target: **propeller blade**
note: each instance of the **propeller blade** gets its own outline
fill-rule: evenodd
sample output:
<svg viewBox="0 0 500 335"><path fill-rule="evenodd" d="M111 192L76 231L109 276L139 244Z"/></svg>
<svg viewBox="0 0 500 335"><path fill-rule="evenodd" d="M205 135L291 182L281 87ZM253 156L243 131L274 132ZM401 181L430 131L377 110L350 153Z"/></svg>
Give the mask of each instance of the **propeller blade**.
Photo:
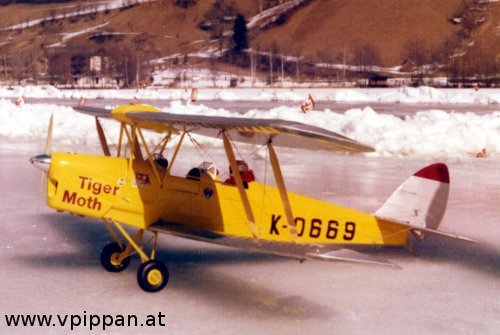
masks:
<svg viewBox="0 0 500 335"><path fill-rule="evenodd" d="M44 151L46 155L50 156L51 152L52 152L53 122L53 114L52 112L50 119L47 134L45 146L45 151ZM41 186L41 191L42 197L45 193L45 191L47 187L47 171L43 171L42 173Z"/></svg>
<svg viewBox="0 0 500 335"><path fill-rule="evenodd" d="M46 141L45 148L45 154L49 155L51 154L52 146L52 141L53 123L53 114L51 114L51 115L48 128Z"/></svg>
<svg viewBox="0 0 500 335"><path fill-rule="evenodd" d="M46 189L47 181L47 175L50 168L51 160L51 156L46 154L40 154L29 159L30 162L33 166L42 171L42 175L41 190L42 194L44 193L44 189Z"/></svg>
<svg viewBox="0 0 500 335"><path fill-rule="evenodd" d="M98 118L97 117L95 118L96 122L96 127L98 134L101 146L103 150L105 156L111 156L110 150L105 136L104 131L102 127Z"/></svg>
<svg viewBox="0 0 500 335"><path fill-rule="evenodd" d="M45 194L47 187L47 172L42 172L41 186L40 193L42 197L42 199L45 195Z"/></svg>

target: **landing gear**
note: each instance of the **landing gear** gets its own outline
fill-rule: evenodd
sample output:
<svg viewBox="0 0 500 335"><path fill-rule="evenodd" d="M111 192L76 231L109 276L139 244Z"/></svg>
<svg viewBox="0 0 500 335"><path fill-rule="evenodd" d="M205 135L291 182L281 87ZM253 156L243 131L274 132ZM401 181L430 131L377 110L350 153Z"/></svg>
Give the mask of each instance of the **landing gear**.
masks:
<svg viewBox="0 0 500 335"><path fill-rule="evenodd" d="M147 292L157 292L163 289L167 285L169 278L169 273L164 263L158 260L155 260L155 256L157 244L157 232L145 243L142 241L145 230L141 228L132 238L119 222L114 222L103 218L103 223L115 241L107 245L101 252L101 263L106 270L110 272L120 272L127 268L130 263L130 259L133 254L138 254L142 263L139 267L137 274L137 280L140 287ZM116 231L111 227L112 223L129 244L125 247L122 243ZM153 244L149 256L144 250L151 242Z"/></svg>
<svg viewBox="0 0 500 335"><path fill-rule="evenodd" d="M155 260L150 260L140 265L137 275L137 280L139 285L144 291L149 292L155 292L159 291L165 287L168 282L169 278L169 274L167 268L162 261Z"/></svg>
<svg viewBox="0 0 500 335"><path fill-rule="evenodd" d="M105 246L101 252L100 256L100 260L103 267L109 272L120 272L126 269L129 265L131 260L129 256L122 258L123 251L119 244L114 242Z"/></svg>

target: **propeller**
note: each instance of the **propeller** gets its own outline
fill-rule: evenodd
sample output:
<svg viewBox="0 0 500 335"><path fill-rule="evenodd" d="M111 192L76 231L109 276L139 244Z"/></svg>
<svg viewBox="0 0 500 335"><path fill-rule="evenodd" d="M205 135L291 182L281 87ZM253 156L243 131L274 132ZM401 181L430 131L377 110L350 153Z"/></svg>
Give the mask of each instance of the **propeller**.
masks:
<svg viewBox="0 0 500 335"><path fill-rule="evenodd" d="M45 188L46 189L47 178L47 174L50 167L51 160L52 146L53 119L53 113L50 118L47 134L44 153L30 158L31 164L43 172L42 177L41 189L42 195Z"/></svg>
<svg viewBox="0 0 500 335"><path fill-rule="evenodd" d="M50 167L52 148L52 144L53 122L53 114L52 112L50 119L47 134L45 146L45 153L48 157L48 166ZM47 188L48 168L47 170L43 172L42 177L42 195L43 193Z"/></svg>
<svg viewBox="0 0 500 335"><path fill-rule="evenodd" d="M45 149L44 153L49 156L52 152L52 141L53 123L53 114L52 112L50 119L48 128L46 141L45 145Z"/></svg>

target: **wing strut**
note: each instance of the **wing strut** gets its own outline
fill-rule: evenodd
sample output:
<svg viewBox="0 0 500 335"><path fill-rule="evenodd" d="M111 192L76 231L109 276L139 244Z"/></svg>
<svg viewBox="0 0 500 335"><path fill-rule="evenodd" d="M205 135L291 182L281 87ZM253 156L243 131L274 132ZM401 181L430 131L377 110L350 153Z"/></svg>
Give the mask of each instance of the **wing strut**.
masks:
<svg viewBox="0 0 500 335"><path fill-rule="evenodd" d="M137 127L137 132L142 142L144 148L146 152L147 158L153 170L153 172L157 180L160 187L161 189L163 186L162 179L161 179L157 168L153 158L149 149L146 141L143 135L142 131L140 127Z"/></svg>
<svg viewBox="0 0 500 335"><path fill-rule="evenodd" d="M124 131L125 125L122 121L120 125L120 130L118 142L117 153L117 157L120 157L121 153L122 143Z"/></svg>
<svg viewBox="0 0 500 335"><path fill-rule="evenodd" d="M283 205L288 225L289 231L293 240L296 241L297 237L297 231L291 207L283 177L278 159L275 151L272 145L272 139L268 143L269 156L274 175Z"/></svg>
<svg viewBox="0 0 500 335"><path fill-rule="evenodd" d="M102 126L99 121L98 117L95 117L96 125L96 127L100 142L103 152L105 156L111 156L110 150Z"/></svg>
<svg viewBox="0 0 500 335"><path fill-rule="evenodd" d="M240 196L245 212L247 218L248 224L253 234L254 238L258 238L258 236L255 225L255 221L248 197L246 193L236 160L231 144L227 135L226 131L222 131L222 136L227 157L229 161L230 165Z"/></svg>
<svg viewBox="0 0 500 335"><path fill-rule="evenodd" d="M185 129L181 136L177 145L174 152L169 165L167 168L167 171L169 174L172 167L173 166L179 151L182 145L186 133Z"/></svg>

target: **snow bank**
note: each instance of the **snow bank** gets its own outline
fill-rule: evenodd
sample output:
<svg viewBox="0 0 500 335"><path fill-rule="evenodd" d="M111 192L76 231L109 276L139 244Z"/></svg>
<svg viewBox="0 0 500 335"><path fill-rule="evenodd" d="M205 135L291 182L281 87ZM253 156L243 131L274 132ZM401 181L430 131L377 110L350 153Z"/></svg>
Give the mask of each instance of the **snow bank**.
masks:
<svg viewBox="0 0 500 335"><path fill-rule="evenodd" d="M349 110L343 114L336 113L328 109L310 112L306 114L298 113L295 108L283 106L266 110L251 110L240 116L252 118L272 118L292 120L321 127L344 135L374 147L378 156L402 157L406 156L439 158L444 157L469 157L485 148L492 157L500 152L500 111L484 115L479 115L472 113L449 113L438 110L423 111L403 119L393 115L377 113L371 108ZM71 108L45 104L27 104L19 107L4 98L0 103L0 140L12 143L18 143L34 141L43 142L51 113L54 113L54 145L63 150L65 145L82 145L99 146L93 118L74 112ZM164 110L171 113L192 114L229 117L235 115L226 110L209 108L202 105L188 105L177 100ZM110 141L115 141L118 137L118 127L113 121L103 120L103 125ZM149 142L158 139L159 135L151 133L147 136ZM202 139L199 143L213 143L212 139Z"/></svg>
<svg viewBox="0 0 500 335"><path fill-rule="evenodd" d="M82 145L98 143L94 141L95 130L92 125L92 119L82 114L73 112L72 108L53 105L37 104L27 104L20 107L9 101L4 99L0 101L0 137L2 141L9 140L10 142L19 143L27 141L41 141L46 138L50 115L54 112L54 128L53 135L54 145L60 144L64 145L81 143Z"/></svg>
<svg viewBox="0 0 500 335"><path fill-rule="evenodd" d="M64 98L64 95L62 91L50 85L39 85L37 86L20 86L4 87L0 87L0 97L5 98L18 98L22 96L32 98Z"/></svg>
<svg viewBox="0 0 500 335"><path fill-rule="evenodd" d="M379 114L369 107L362 109L352 109L343 114L336 113L329 110L309 112L305 115L295 112L293 108L280 107L266 111L255 110L248 112L245 116L256 117L265 117L285 119L311 124L331 130L370 145L376 149L375 155L386 156L414 156L439 158L440 157L465 157L477 152L484 148L491 154L500 153L500 111L482 116L472 113L449 113L438 110L420 112L403 120L397 116L386 114Z"/></svg>
<svg viewBox="0 0 500 335"><path fill-rule="evenodd" d="M500 104L500 89L480 89L476 92L472 89L438 89L429 87L407 88L359 89L303 88L198 88L198 100L253 101L295 101L300 102L305 101L310 93L316 101L347 102L390 103L477 104ZM0 87L0 98L18 98L22 95L26 98L71 98L76 99L83 97L90 99L131 99L135 97L139 99L164 100L188 100L191 94L191 88L166 89L162 88L131 89L79 90L61 90L49 85L44 86L26 86Z"/></svg>

